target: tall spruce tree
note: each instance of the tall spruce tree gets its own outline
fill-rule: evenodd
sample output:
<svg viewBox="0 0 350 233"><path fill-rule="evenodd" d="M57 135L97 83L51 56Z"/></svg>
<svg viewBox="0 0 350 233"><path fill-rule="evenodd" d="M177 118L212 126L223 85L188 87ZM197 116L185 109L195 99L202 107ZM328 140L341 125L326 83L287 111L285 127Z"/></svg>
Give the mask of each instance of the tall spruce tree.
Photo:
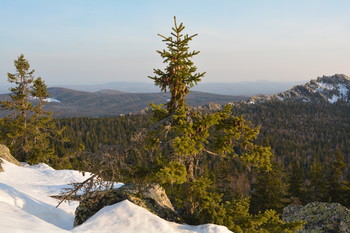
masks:
<svg viewBox="0 0 350 233"><path fill-rule="evenodd" d="M173 158L188 157L196 157L203 153L207 153L217 156L239 157L247 166L254 166L268 170L271 169L270 159L272 155L269 147L258 146L253 143L259 132L259 128L251 128L249 123L241 117L231 115L232 106L226 105L221 111L207 114L194 110L187 105L185 97L189 92L190 88L199 82L205 73L195 73L197 69L191 59L200 52L196 51L190 52L188 44L197 34L191 36L182 34L185 28L182 23L178 25L174 16L174 26L170 37L160 35L167 46L168 50L157 51L167 64L166 70L154 69L155 76L148 77L155 81L155 85L159 86L163 92L170 90L171 98L166 107L158 106L153 105L153 116L157 123L155 129L151 134L151 138L156 138L152 143L164 146L164 144L169 145L172 151L171 155Z"/></svg>
<svg viewBox="0 0 350 233"><path fill-rule="evenodd" d="M167 190L178 211L190 222L198 224L209 222L228 225L231 230L242 229L236 232L267 232L267 225L273 225L277 229L286 229L285 232L291 232L300 227L300 223L294 223L290 225L283 223L275 212L266 211L256 218L248 214L244 222L240 223L233 219L232 210L233 204L229 201L223 201L222 195L217 188L212 186L211 180L203 175L199 161L204 154L221 158L238 159L248 167L256 167L263 170L270 171L272 167L270 162L272 154L270 148L253 144L259 132L259 128L251 128L249 123L241 117L232 115L232 106L228 105L218 112L204 113L193 109L186 104L186 96L191 88L203 77L205 73L196 73L197 69L191 59L200 52L196 51L190 52L188 44L197 34L191 36L182 34L185 28L182 23L178 25L174 16L174 26L170 37L159 35L167 45L167 50L157 51L168 65L164 70L154 69L155 76L150 77L165 93L168 89L172 97L165 108L161 105L151 105L153 110L154 125L148 132L148 149L158 158L153 160L159 164L152 166L157 182L161 182L166 188L170 186ZM187 174L187 181L182 177L179 173ZM248 213L249 205L242 211ZM184 192L187 198L183 199Z"/></svg>
<svg viewBox="0 0 350 233"><path fill-rule="evenodd" d="M12 74L8 72L8 81L16 86L10 89L11 93L8 99L0 102L3 110L10 112L8 116L1 119L0 124L1 129L0 138L1 142L8 146L13 154L18 160L32 163L47 162L53 157L54 152L51 146L48 138L59 133L51 117L51 113L44 110L45 99L48 97L47 88L44 82L40 77L36 78L33 75L35 71L30 69L30 64L24 57L24 55L20 55L14 63L17 72Z"/></svg>

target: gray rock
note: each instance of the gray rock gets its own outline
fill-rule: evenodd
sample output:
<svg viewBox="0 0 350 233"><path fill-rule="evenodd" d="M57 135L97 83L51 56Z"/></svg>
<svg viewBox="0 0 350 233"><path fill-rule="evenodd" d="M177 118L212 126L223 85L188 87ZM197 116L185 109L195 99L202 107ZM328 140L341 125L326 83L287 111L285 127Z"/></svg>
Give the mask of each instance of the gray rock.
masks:
<svg viewBox="0 0 350 233"><path fill-rule="evenodd" d="M12 156L8 147L4 145L1 145L0 143L0 158L4 159L7 160L7 161L17 165L20 166L20 165L19 161ZM1 164L2 160L0 159L0 172L3 172L3 170L1 166Z"/></svg>
<svg viewBox="0 0 350 233"><path fill-rule="evenodd" d="M304 206L289 206L284 208L282 216L283 221L289 222L293 221L302 220L306 222L303 228L304 229L299 232L304 233L350 233L350 210L343 206L337 203L312 202Z"/></svg>
<svg viewBox="0 0 350 233"><path fill-rule="evenodd" d="M83 223L101 209L106 206L115 204L124 200L129 200L129 201L146 209L164 219L169 221L178 222L182 222L181 218L174 209L163 188L157 184L151 184L145 187L140 187L133 184L127 184L119 188L111 190L107 192L103 192L99 191L94 193L91 197L84 198L80 203L75 213L74 227Z"/></svg>

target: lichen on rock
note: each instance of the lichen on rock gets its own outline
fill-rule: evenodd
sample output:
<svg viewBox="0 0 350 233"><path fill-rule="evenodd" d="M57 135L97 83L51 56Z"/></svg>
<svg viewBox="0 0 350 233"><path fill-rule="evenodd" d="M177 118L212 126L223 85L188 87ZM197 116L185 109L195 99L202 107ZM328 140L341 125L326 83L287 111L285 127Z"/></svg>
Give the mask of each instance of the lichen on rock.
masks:
<svg viewBox="0 0 350 233"><path fill-rule="evenodd" d="M304 206L289 206L283 209L282 220L288 222L302 220L306 222L301 233L329 233L333 232L346 233L350 233L350 210L343 206L337 203L312 202Z"/></svg>

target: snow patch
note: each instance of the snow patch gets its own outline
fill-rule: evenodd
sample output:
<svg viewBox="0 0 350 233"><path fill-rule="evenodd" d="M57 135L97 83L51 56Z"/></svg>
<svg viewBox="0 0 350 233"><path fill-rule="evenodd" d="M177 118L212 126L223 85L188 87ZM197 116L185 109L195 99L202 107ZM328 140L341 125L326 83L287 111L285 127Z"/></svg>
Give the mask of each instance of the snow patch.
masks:
<svg viewBox="0 0 350 233"><path fill-rule="evenodd" d="M333 90L335 87L332 85L328 83L320 82L318 84L319 87L317 89L318 91L329 90Z"/></svg>
<svg viewBox="0 0 350 233"><path fill-rule="evenodd" d="M57 99L49 97L50 98L46 98L42 100L45 102L50 103L51 102L56 103L60 103L61 101ZM37 97L32 97L30 98L36 100L39 98Z"/></svg>
<svg viewBox="0 0 350 233"><path fill-rule="evenodd" d="M47 232L54 233L68 233L70 232L60 228L53 225L22 210L6 203L0 201L0 226L1 232L8 233L12 232L25 233L49 233Z"/></svg>
<svg viewBox="0 0 350 233"><path fill-rule="evenodd" d="M340 97L337 95L333 95L331 99L330 97L328 100L328 102L333 104L334 103L338 101Z"/></svg>
<svg viewBox="0 0 350 233"><path fill-rule="evenodd" d="M284 101L286 99L282 98L284 97L278 96L277 97L279 101Z"/></svg>
<svg viewBox="0 0 350 233"><path fill-rule="evenodd" d="M47 98L45 99L44 100L44 101L50 103L50 102L55 103L60 103L61 101L54 98Z"/></svg>
<svg viewBox="0 0 350 233"><path fill-rule="evenodd" d="M343 98L348 96L349 92L349 90L346 85L342 84L339 84L338 88L340 93L340 94Z"/></svg>

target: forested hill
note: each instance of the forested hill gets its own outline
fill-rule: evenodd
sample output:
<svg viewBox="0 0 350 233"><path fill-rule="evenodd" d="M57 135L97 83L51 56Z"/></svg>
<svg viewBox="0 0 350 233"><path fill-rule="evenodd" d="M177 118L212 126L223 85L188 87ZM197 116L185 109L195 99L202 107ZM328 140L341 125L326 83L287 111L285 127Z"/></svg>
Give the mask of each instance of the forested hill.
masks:
<svg viewBox="0 0 350 233"><path fill-rule="evenodd" d="M169 93L128 93L112 90L103 90L95 92L88 92L62 88L49 88L48 91L50 95L49 103L45 104L46 109L53 112L54 117L78 117L82 116L89 117L117 116L121 114L138 113L149 106L150 103L161 104L165 104L170 97ZM242 96L237 96L221 95L194 91L188 95L187 99L190 106L201 106L213 102L221 104L225 104L231 102L236 102L242 100L246 100L249 98ZM0 99L4 99L8 96L4 94L0 95ZM0 112L0 114L5 114L4 112Z"/></svg>

